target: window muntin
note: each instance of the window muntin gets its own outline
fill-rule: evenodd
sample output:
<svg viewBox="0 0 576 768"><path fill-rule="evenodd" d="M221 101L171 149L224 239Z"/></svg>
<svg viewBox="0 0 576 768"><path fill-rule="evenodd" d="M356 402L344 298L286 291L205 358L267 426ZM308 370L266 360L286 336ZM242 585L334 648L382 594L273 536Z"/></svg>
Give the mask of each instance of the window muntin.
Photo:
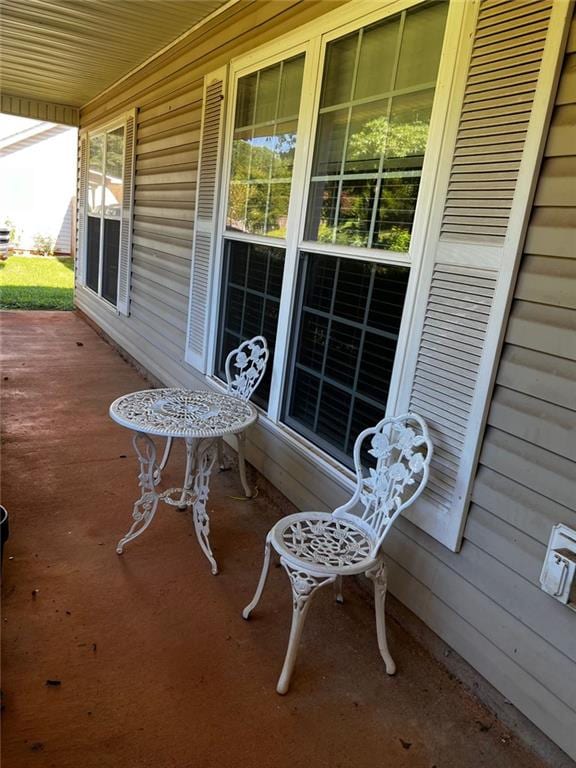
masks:
<svg viewBox="0 0 576 768"><path fill-rule="evenodd" d="M301 254L293 338L297 341L293 345L290 362L291 377L286 393L284 415L285 423L350 467L354 441L361 430L381 419L385 412L396 347L410 269L405 267L305 252Z"/></svg>
<svg viewBox="0 0 576 768"><path fill-rule="evenodd" d="M88 187L86 242L86 285L114 306L117 302L120 226L124 183L123 179L125 130L123 125L118 127L89 135Z"/></svg>
<svg viewBox="0 0 576 768"><path fill-rule="evenodd" d="M225 361L230 351L238 346L245 340L261 334L267 339L271 357L275 347L284 262L284 249L276 247L229 240L225 245L221 297L222 295L219 340L217 355L217 374L222 380L226 380ZM265 409L268 404L272 367L269 363L264 377L253 397L253 401Z"/></svg>
<svg viewBox="0 0 576 768"><path fill-rule="evenodd" d="M230 181L228 194L226 224L226 231L247 233L279 238L285 238L298 124L298 117L304 62L303 54L239 79L234 124Z"/></svg>
<svg viewBox="0 0 576 768"><path fill-rule="evenodd" d="M305 240L402 252L408 252L429 126L435 84L443 38L447 3L437 3L400 14L332 42L327 46L305 231Z"/></svg>

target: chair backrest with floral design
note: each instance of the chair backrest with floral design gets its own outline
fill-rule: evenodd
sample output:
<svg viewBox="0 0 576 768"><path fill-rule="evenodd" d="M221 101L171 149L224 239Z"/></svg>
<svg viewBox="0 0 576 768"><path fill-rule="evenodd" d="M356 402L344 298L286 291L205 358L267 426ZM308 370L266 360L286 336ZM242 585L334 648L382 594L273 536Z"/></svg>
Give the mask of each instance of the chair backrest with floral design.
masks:
<svg viewBox="0 0 576 768"><path fill-rule="evenodd" d="M242 400L248 401L262 380L269 357L269 351L266 339L262 336L256 336L251 339L244 341L240 346L229 353L225 362L225 372L228 385L227 393Z"/></svg>
<svg viewBox="0 0 576 768"><path fill-rule="evenodd" d="M354 448L354 460L357 478L357 486L354 494L348 502L334 511L334 517L348 519L366 529L374 542L371 554L375 556L397 516L418 498L428 481L429 467L433 449L425 421L417 414L409 413L396 417L384 419L374 427L366 429L358 435ZM351 511L359 502L363 510L360 515ZM363 465L372 464L367 473Z"/></svg>

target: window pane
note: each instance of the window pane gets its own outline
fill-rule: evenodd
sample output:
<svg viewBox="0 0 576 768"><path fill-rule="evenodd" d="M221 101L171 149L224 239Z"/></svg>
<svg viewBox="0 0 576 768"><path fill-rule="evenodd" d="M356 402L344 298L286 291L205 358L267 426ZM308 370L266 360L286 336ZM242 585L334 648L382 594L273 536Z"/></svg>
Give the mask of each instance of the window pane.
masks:
<svg viewBox="0 0 576 768"><path fill-rule="evenodd" d="M285 237L297 132L297 116L300 98L304 59L303 55L239 80L232 149L231 169L226 226L228 230L282 238Z"/></svg>
<svg viewBox="0 0 576 768"><path fill-rule="evenodd" d="M88 213L96 216L100 216L102 211L103 185L104 140L104 134L91 136L89 142L89 162L88 185L88 198L87 205Z"/></svg>
<svg viewBox="0 0 576 768"><path fill-rule="evenodd" d="M340 190L335 242L339 244L360 247L368 246L370 239L370 229L373 210L376 185L376 180L365 180L361 181L343 181Z"/></svg>
<svg viewBox="0 0 576 768"><path fill-rule="evenodd" d="M410 87L425 82L434 82L437 76L444 33L448 3L442 2L426 7L407 14L402 40L395 87L399 89Z"/></svg>
<svg viewBox="0 0 576 768"><path fill-rule="evenodd" d="M104 215L107 217L119 218L121 214L123 183L124 127L123 126L106 134L106 183L104 195Z"/></svg>
<svg viewBox="0 0 576 768"><path fill-rule="evenodd" d="M331 111L320 115L317 133L318 137L318 149L315 154L313 175L322 176L340 173L344 153L349 109Z"/></svg>
<svg viewBox="0 0 576 768"><path fill-rule="evenodd" d="M266 373L252 400L261 406L267 408L278 320L278 313L284 262L284 249L227 240L225 246L220 320L218 334L217 375L225 381L225 361L228 353L243 341L257 335L265 335L271 353Z"/></svg>
<svg viewBox="0 0 576 768"><path fill-rule="evenodd" d="M286 423L338 459L351 466L354 440L361 430L374 424L384 416L410 268L306 253L301 255L296 322L291 344L290 376L283 417Z"/></svg>
<svg viewBox="0 0 576 768"><path fill-rule="evenodd" d="M410 12L405 12L327 45L324 69L322 96L317 128L305 233L306 239L360 247L381 248L398 251L408 251L428 132L434 91L431 85L435 82L441 50L447 3L422 6Z"/></svg>
<svg viewBox="0 0 576 768"><path fill-rule="evenodd" d="M257 83L257 74L254 74L241 78L238 82L237 103L235 117L235 128L251 125L255 122L254 117Z"/></svg>
<svg viewBox="0 0 576 768"><path fill-rule="evenodd" d="M120 227L120 220L111 220L105 219L104 225L103 261L102 274L102 290L101 295L115 306L117 299L118 267Z"/></svg>
<svg viewBox="0 0 576 768"><path fill-rule="evenodd" d="M391 100L387 99L360 105L352 108L349 127L349 134L347 143L344 169L344 173L371 173L376 174L379 170L381 159L386 149L389 130L389 123L388 114Z"/></svg>
<svg viewBox="0 0 576 768"><path fill-rule="evenodd" d="M257 91L256 96L255 123L259 123L274 120L276 113L279 87L280 65L265 69L260 71Z"/></svg>
<svg viewBox="0 0 576 768"><path fill-rule="evenodd" d="M97 292L99 280L99 263L100 241L101 221L99 217L87 216L87 223L86 260L86 283L88 287Z"/></svg>
<svg viewBox="0 0 576 768"><path fill-rule="evenodd" d="M351 95L354 66L358 43L358 33L340 39L327 46L322 91L321 106L325 107L349 101Z"/></svg>
<svg viewBox="0 0 576 768"><path fill-rule="evenodd" d="M284 62L282 70L278 110L278 118L294 118L298 116L300 99L301 84L303 75L304 61L304 57L301 56L294 59Z"/></svg>
<svg viewBox="0 0 576 768"><path fill-rule="evenodd" d="M361 41L354 95L357 99L376 95L389 90L392 85L392 78L398 41L399 25L399 17L363 30Z"/></svg>

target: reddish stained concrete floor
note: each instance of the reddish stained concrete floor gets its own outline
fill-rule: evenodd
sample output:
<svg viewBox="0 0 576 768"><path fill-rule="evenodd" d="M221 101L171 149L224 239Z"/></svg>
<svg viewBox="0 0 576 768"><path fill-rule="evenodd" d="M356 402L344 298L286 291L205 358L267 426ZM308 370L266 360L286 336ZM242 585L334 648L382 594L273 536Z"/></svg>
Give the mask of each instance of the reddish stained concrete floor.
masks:
<svg viewBox="0 0 576 768"><path fill-rule="evenodd" d="M345 606L334 605L330 591L319 594L308 621L290 694L281 699L274 689L283 658L290 619L289 589L283 569L273 569L261 607L249 624L239 614L251 595L259 573L263 537L280 512L264 495L249 503L232 499L240 490L234 472L215 475L210 502L213 546L223 572L215 578L199 549L188 517L164 506L149 530L119 558L114 543L128 528L137 477L128 433L107 418L108 404L120 394L147 387L146 381L74 313L2 313L3 501L11 514L11 535L6 551L3 586L3 757L6 768L52 767L65 768L236 768L240 767L421 768L533 768L543 765L517 742L394 622L389 622L390 646L399 666L396 677L387 678L377 650L371 603L356 583L347 584ZM61 679L60 687L46 687L47 679Z"/></svg>

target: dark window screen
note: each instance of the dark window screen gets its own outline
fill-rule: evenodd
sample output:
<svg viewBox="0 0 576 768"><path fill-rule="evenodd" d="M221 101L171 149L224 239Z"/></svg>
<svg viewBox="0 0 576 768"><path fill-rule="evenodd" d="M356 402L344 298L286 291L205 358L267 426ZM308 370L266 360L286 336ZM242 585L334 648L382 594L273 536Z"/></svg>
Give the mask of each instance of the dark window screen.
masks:
<svg viewBox="0 0 576 768"><path fill-rule="evenodd" d="M289 381L285 401L284 422L345 464L351 466L354 440L363 429L376 423L384 416L410 268L309 253L302 253L300 259L298 294Z"/></svg>
<svg viewBox="0 0 576 768"><path fill-rule="evenodd" d="M88 215L86 259L86 285L98 293L99 269L100 230L101 222L100 217L96 218Z"/></svg>
<svg viewBox="0 0 576 768"><path fill-rule="evenodd" d="M120 220L104 219L104 228L103 261L102 284L102 297L116 305L117 297L118 269L119 244L120 232Z"/></svg>
<svg viewBox="0 0 576 768"><path fill-rule="evenodd" d="M263 408L267 407L269 396L284 264L284 250L280 248L228 240L225 243L221 311L218 336L217 375L225 381L225 361L228 353L243 341L257 335L263 335L267 340L270 352L266 373L252 400Z"/></svg>

